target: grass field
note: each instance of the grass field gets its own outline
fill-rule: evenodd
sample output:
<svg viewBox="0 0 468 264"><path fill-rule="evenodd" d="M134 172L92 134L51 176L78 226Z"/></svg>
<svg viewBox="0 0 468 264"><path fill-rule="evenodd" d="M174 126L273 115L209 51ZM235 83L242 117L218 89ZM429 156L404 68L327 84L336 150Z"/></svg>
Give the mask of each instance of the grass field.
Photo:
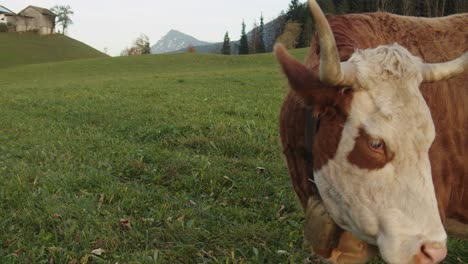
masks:
<svg viewBox="0 0 468 264"><path fill-rule="evenodd" d="M248 56L224 56L193 54L91 59L3 68L0 74L0 263L293 263L316 262L302 247L302 211L292 190L278 140L278 113L287 89L271 54ZM449 263L468 263L468 251L466 242L451 240ZM296 50L294 54L302 59L306 50ZM266 168L264 172L259 172L258 167Z"/></svg>
<svg viewBox="0 0 468 264"><path fill-rule="evenodd" d="M43 36L32 33L0 33L0 68L9 67L19 65L69 60L77 59L107 57L105 54L83 43L76 40L60 34L48 35Z"/></svg>

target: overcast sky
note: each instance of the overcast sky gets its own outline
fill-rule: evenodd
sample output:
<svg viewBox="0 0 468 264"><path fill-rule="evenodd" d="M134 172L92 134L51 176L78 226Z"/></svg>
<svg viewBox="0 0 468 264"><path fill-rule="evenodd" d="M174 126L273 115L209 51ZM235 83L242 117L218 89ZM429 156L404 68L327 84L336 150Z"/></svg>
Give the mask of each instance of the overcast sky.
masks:
<svg viewBox="0 0 468 264"><path fill-rule="evenodd" d="M248 32L256 19L258 21L262 12L266 22L274 18L283 10L287 9L290 0L175 0L44 0L0 0L0 4L17 13L29 5L34 5L47 8L57 5L70 5L74 13L72 19L74 23L69 30L69 36L85 43L101 51L107 48L110 55L118 55L125 47L130 46L134 39L143 33L149 36L152 46L171 29L175 29L192 36L200 40L214 42L222 42L225 32L229 31L230 40L238 40L240 36L242 19L246 22Z"/></svg>

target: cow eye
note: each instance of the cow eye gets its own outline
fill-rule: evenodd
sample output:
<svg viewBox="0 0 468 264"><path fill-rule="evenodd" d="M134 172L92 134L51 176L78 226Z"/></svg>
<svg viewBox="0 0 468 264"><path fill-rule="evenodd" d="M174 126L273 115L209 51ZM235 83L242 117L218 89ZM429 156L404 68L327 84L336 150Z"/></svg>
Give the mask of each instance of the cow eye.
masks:
<svg viewBox="0 0 468 264"><path fill-rule="evenodd" d="M341 95L347 95L352 92L352 87L344 87L346 88L342 88L340 91Z"/></svg>
<svg viewBox="0 0 468 264"><path fill-rule="evenodd" d="M385 144L384 144L383 140L379 139L370 139L368 143L371 150L372 150L379 153L383 153L384 151Z"/></svg>

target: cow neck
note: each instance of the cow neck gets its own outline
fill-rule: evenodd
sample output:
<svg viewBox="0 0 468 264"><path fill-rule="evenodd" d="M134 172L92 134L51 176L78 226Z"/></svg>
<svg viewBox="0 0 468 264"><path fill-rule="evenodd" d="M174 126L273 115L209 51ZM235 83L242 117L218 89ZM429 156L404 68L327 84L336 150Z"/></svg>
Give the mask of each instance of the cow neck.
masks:
<svg viewBox="0 0 468 264"><path fill-rule="evenodd" d="M309 106L304 109L305 113L305 138L304 136L306 149L304 158L305 160L306 170L307 176L311 184L312 190L313 195L314 194L315 198L321 200L321 198L316 185L313 170L314 166L313 165L314 156L313 155L313 148L314 144L315 136L320 126L320 120L321 116L314 116L312 112L313 106Z"/></svg>

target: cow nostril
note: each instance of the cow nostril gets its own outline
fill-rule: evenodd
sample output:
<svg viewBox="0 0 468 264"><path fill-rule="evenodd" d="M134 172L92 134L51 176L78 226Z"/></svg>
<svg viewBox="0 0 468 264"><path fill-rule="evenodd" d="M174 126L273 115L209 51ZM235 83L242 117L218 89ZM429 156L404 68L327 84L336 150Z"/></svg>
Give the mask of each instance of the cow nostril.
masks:
<svg viewBox="0 0 468 264"><path fill-rule="evenodd" d="M438 263L444 259L446 257L447 253L447 249L445 245L441 243L423 243L425 244L421 245L420 251L418 255L417 256L417 263L422 264L433 264Z"/></svg>
<svg viewBox="0 0 468 264"><path fill-rule="evenodd" d="M426 247L423 243L423 245L421 245L420 252L422 253L423 257L427 258L428 259L432 259L432 258L426 251Z"/></svg>

